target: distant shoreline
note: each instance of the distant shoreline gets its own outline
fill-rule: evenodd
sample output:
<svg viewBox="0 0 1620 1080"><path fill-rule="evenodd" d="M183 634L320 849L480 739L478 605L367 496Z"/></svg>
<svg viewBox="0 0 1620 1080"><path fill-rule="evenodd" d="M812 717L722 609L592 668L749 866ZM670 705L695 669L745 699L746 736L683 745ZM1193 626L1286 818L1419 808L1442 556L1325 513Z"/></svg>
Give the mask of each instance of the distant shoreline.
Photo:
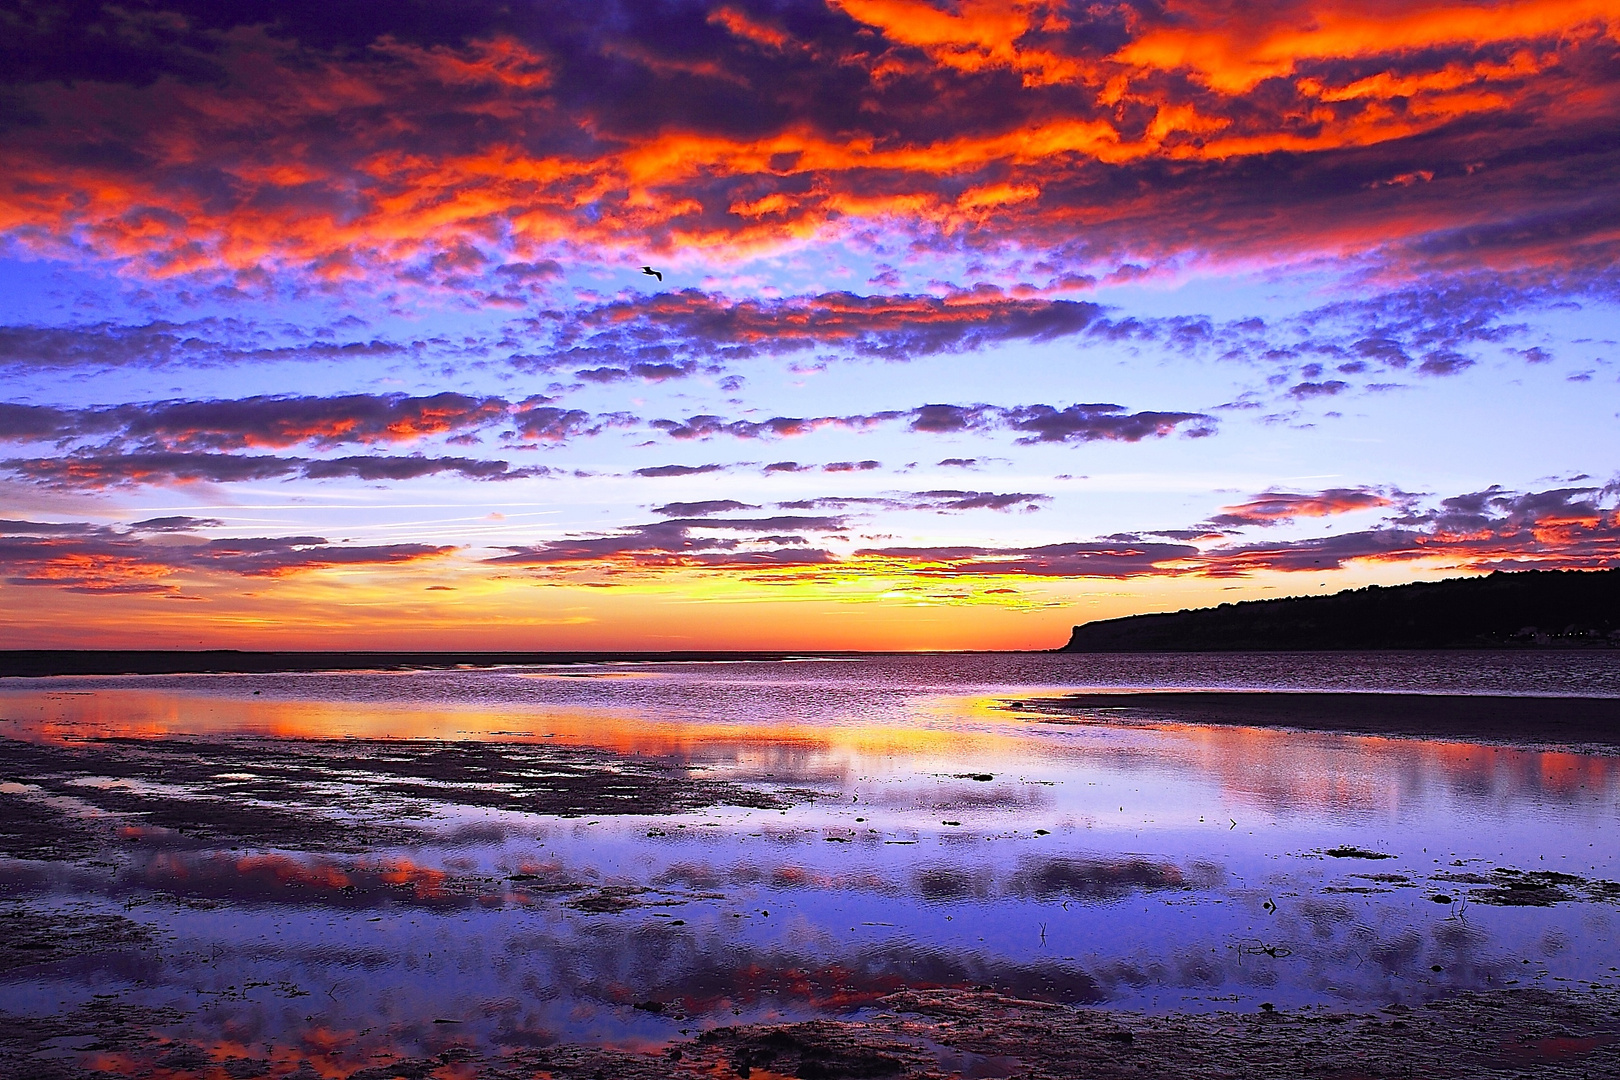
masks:
<svg viewBox="0 0 1620 1080"><path fill-rule="evenodd" d="M623 663L775 662L822 659L839 660L902 656L1026 656L1099 655L1062 649L1021 650L804 650L742 651L712 650L658 651L429 651L337 650L0 650L0 679L69 676L314 673L352 671L395 671ZM1253 649L1240 651L1278 654L1491 652L1524 653L1524 647L1464 647L1445 648ZM1108 650L1124 656L1169 651L1201 652L1209 650ZM1560 653L1574 650L1549 649L1536 651Z"/></svg>
<svg viewBox="0 0 1620 1080"><path fill-rule="evenodd" d="M483 668L507 666L562 665L617 662L664 663L719 661L779 661L806 658L838 658L885 654L874 653L787 651L547 652L461 651L256 651L223 650L0 650L0 678L25 678L73 675L113 676L126 675L308 673L359 670L393 670Z"/></svg>

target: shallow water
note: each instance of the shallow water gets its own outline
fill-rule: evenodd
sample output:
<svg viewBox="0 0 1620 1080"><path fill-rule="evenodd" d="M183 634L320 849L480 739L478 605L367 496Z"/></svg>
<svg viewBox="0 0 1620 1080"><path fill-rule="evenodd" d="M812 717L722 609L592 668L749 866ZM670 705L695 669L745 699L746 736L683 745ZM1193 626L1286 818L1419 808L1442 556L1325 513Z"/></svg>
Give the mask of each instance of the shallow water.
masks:
<svg viewBox="0 0 1620 1080"><path fill-rule="evenodd" d="M380 1056L582 1040L640 1048L716 1024L852 1012L901 987L987 985L1024 997L1157 1011L1415 1002L1467 988L1614 982L1620 967L1619 758L1603 754L1245 727L1081 724L1008 706L1008 701L1076 689L1150 687L1620 696L1620 657L1596 652L1183 656L953 656L390 673L15 680L0 687L6 798L72 824L79 839L0 861L0 894L15 909L145 932L147 939L14 956L0 975L0 1010L36 1016L63 1015L102 996L172 1010L164 1034L276 1064L330 1059L334 1075ZM575 803L537 802L533 790L589 766ZM226 822L200 828L174 808Z"/></svg>

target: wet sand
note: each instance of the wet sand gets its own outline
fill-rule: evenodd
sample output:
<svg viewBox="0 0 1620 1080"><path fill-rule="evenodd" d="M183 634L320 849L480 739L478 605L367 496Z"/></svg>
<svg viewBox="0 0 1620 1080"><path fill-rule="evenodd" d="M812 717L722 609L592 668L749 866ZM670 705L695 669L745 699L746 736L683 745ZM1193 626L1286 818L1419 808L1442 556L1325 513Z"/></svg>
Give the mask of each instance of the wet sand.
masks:
<svg viewBox="0 0 1620 1080"><path fill-rule="evenodd" d="M80 1080L85 1077L345 1077L349 1080L565 1080L647 1080L685 1077L826 1080L947 1080L965 1077L1015 1077L1035 1080L1179 1077L1194 1080L1270 1078L1477 1080L1590 1078L1620 1076L1620 993L1610 988L1578 991L1513 990L1464 993L1417 1008L1394 1006L1374 1011L1313 1010L1159 1016L1056 1005L970 990L905 991L886 997L865 1018L719 1028L640 1053L564 1043L492 1053L463 1045L447 1022L436 1054L394 1058L359 1067L328 1059L265 1057L165 1038L157 1032L177 1020L170 1012L101 999L47 1021L0 1015L0 1074L37 1080ZM101 1067L91 1073L61 1059L52 1047L67 1042L91 1045Z"/></svg>
<svg viewBox="0 0 1620 1080"><path fill-rule="evenodd" d="M1018 709L1088 723L1172 722L1282 728L1405 737L1437 737L1535 746L1556 745L1620 748L1620 698L1282 691L1124 691L1065 695L1060 697L1019 699L1008 703Z"/></svg>
<svg viewBox="0 0 1620 1080"><path fill-rule="evenodd" d="M434 740L147 739L109 738L78 745L38 744L0 737L0 779L32 791L0 791L0 856L54 860L88 856L112 840L198 847L225 842L306 851L352 851L425 839L411 823L436 804L576 818L587 815L666 815L720 804L772 809L789 805L772 793L697 776L678 763L652 758L628 758L593 749L534 743L476 743ZM40 795L89 804L89 815L55 812L40 803Z"/></svg>
<svg viewBox="0 0 1620 1080"><path fill-rule="evenodd" d="M1095 693L1017 701L1018 718L993 706L1009 691L983 700L987 737L1029 739L1030 752L997 758L994 741L901 744L927 771L876 775L869 761L841 775L828 731L763 734L720 747L712 731L634 745L562 743L563 727L496 710L489 724L533 726L503 742L451 736L470 720L447 721L439 737L393 738L184 733L202 723L154 722L155 737L109 733L88 705L82 722L19 720L0 750L0 974L16 992L0 1001L0 1077L357 1080L964 1077L1425 1078L1620 1076L1620 977L1608 952L1620 887L1607 856L1551 862L1602 837L1580 814L1612 819L1614 757L1497 750L1452 754L1438 794L1425 796L1424 745L1289 734L1289 728L1613 748L1620 702L1603 698L1268 692ZM1484 849L1472 835L1402 834L1376 796L1398 783L1412 814L1499 797L1564 807L1579 844ZM1324 787L1353 828L1268 835L1267 807L1291 808ZM1192 846L1142 827L1178 808L1137 795L1180 776L1221 783L1182 813ZM646 679L588 684L561 672L549 694L647 693ZM1164 931L1099 952L1094 927L1130 928L1137 916ZM1373 968L1352 998L1300 998L1318 964L1332 991ZM1128 998L1132 978L1155 979L1165 964L1163 1006ZM223 699L175 697L177 716L201 717ZM809 691L788 683L774 706L792 714ZM1203 818L1206 804L1233 807L1239 822ZM1189 721L1273 731L1172 729ZM97 700L76 690L62 709ZM1576 970L1566 956L1605 957ZM713 673L681 675L709 688Z"/></svg>

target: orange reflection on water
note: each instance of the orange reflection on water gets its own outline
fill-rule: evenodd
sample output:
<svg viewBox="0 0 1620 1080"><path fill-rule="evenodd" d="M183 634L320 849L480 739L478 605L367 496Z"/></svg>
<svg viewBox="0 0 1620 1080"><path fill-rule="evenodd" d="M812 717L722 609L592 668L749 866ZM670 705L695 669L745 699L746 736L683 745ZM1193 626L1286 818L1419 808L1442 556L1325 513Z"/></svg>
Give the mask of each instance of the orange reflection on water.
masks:
<svg viewBox="0 0 1620 1080"><path fill-rule="evenodd" d="M427 707L398 702L355 702L224 696L119 687L72 693L30 690L0 692L0 736L63 744L99 739L159 739L190 736L249 736L294 739L425 739L542 742L599 749L623 756L656 756L686 760L724 756L769 767L773 757L839 752L856 757L953 760L969 753L992 761L1027 751L1027 726L988 700L965 700L899 720L834 724L765 713L747 722L668 717L644 708L556 705Z"/></svg>
<svg viewBox="0 0 1620 1080"><path fill-rule="evenodd" d="M1102 720L1064 721L1047 714L1020 714L993 697L942 694L860 717L830 709L763 701L747 720L709 714L689 701L674 716L653 706L549 703L538 694L532 702L452 705L391 700L354 702L111 687L84 691L25 689L0 691L0 735L45 742L236 735L293 739L440 739L540 743L699 763L718 763L781 780L843 780L862 772L1003 772L1007 770L1145 769L1215 784L1241 802L1276 809L1395 815L1442 789L1487 800L1550 799L1565 803L1596 800L1620 791L1620 757L1449 740L1342 734L1275 727L1169 722L1117 724ZM658 679L658 674L635 673L613 679Z"/></svg>

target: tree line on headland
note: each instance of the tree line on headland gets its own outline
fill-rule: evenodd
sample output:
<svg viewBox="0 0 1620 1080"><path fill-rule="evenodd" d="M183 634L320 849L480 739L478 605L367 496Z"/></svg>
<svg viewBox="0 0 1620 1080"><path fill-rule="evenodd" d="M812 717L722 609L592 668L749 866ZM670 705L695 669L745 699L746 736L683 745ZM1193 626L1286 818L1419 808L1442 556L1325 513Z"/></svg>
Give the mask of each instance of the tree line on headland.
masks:
<svg viewBox="0 0 1620 1080"><path fill-rule="evenodd" d="M1489 575L1396 586L1370 586L1329 595L1256 600L1170 613L1135 615L1077 625L1062 652L1241 651L1474 648L1620 648L1620 568L1594 571L1498 571Z"/></svg>

